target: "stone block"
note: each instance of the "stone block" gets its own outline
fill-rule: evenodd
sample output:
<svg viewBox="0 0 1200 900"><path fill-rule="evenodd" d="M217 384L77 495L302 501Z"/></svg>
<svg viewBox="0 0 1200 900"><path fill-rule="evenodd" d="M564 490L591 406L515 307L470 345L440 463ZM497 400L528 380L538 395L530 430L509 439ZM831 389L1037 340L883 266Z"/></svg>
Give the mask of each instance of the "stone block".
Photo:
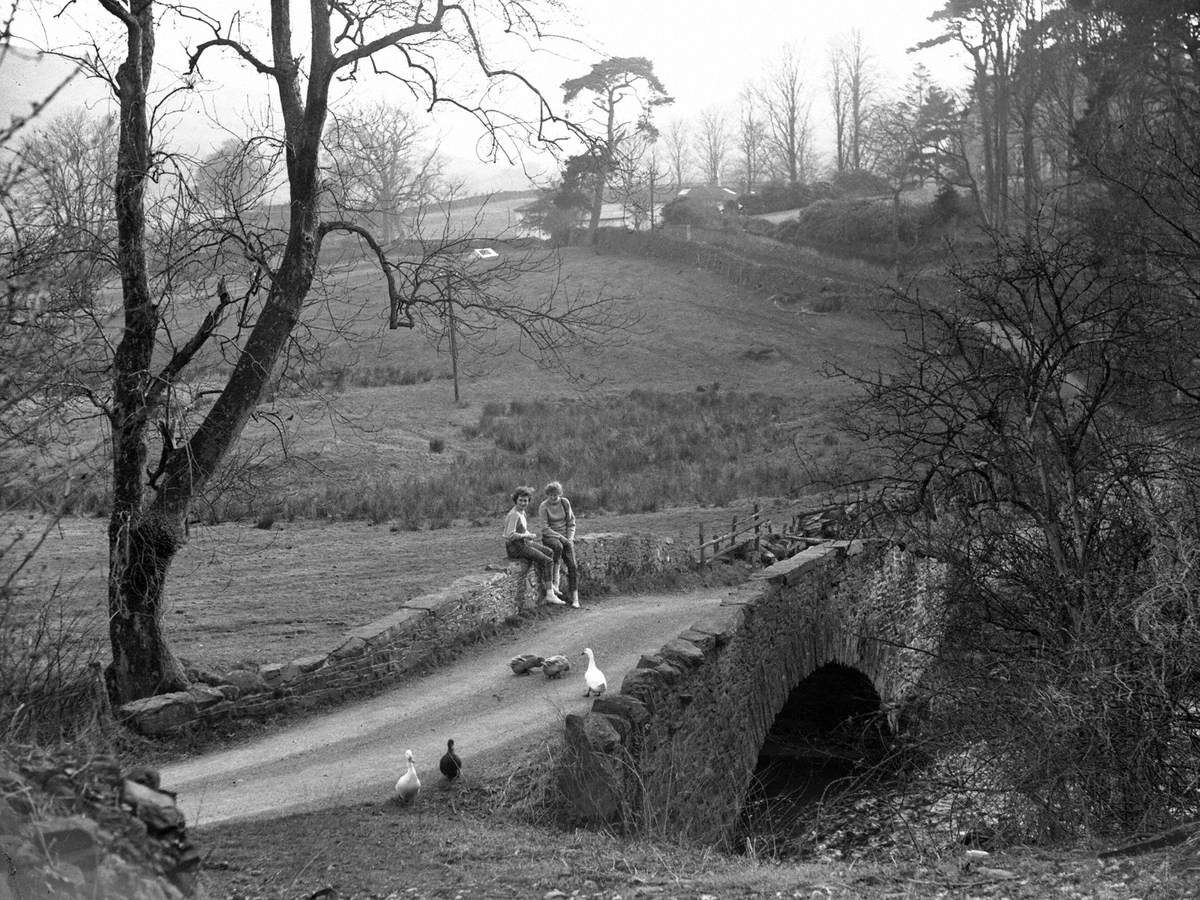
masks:
<svg viewBox="0 0 1200 900"><path fill-rule="evenodd" d="M136 730L146 734L157 734L169 732L194 720L198 714L195 699L186 691L158 695L129 702L119 707L117 714L119 719L129 721Z"/></svg>
<svg viewBox="0 0 1200 900"><path fill-rule="evenodd" d="M296 680L303 675L314 671L326 663L328 658L326 654L316 654L295 659L284 666L281 675L281 683L287 684Z"/></svg>
<svg viewBox="0 0 1200 900"><path fill-rule="evenodd" d="M669 685L675 684L682 678L682 672L677 666L664 662L652 670L660 677L661 681Z"/></svg>
<svg viewBox="0 0 1200 900"><path fill-rule="evenodd" d="M396 634L403 630L409 623L422 617L423 612L406 609L399 609L368 624L351 629L346 632L343 639L358 637L374 646L391 639Z"/></svg>
<svg viewBox="0 0 1200 900"><path fill-rule="evenodd" d="M840 551L827 545L817 545L808 548L787 559L777 562L758 573L759 577L774 583L795 584L805 575L812 572L825 557Z"/></svg>
<svg viewBox="0 0 1200 900"><path fill-rule="evenodd" d="M744 611L739 607L729 607L721 610L693 623L688 630L695 632L712 635L718 648L728 644L739 630L744 619Z"/></svg>
<svg viewBox="0 0 1200 900"><path fill-rule="evenodd" d="M621 762L613 757L597 750L592 743L593 736L602 743L607 742L604 723L590 721L602 717L568 714L565 720L565 735L570 759L559 771L560 787L574 809L587 819L614 822L620 817L623 807Z"/></svg>
<svg viewBox="0 0 1200 900"><path fill-rule="evenodd" d="M634 697L641 702L653 713L652 697L660 689L661 683L656 666L655 668L636 668L627 673L622 682L620 693Z"/></svg>
<svg viewBox="0 0 1200 900"><path fill-rule="evenodd" d="M247 669L234 669L224 675L222 679L223 683L234 685L239 689L241 696L245 696L270 691L270 686L258 671L254 671Z"/></svg>
<svg viewBox="0 0 1200 900"><path fill-rule="evenodd" d="M197 709L204 709L213 705L225 699L225 695L219 688L206 685L192 685L187 692L195 700Z"/></svg>
<svg viewBox="0 0 1200 900"><path fill-rule="evenodd" d="M95 869L103 854L102 842L103 833L98 824L85 816L50 817L39 821L37 827L39 841L44 845L49 855L59 863L67 863L85 870Z"/></svg>
<svg viewBox="0 0 1200 900"><path fill-rule="evenodd" d="M714 649L718 646L717 636L708 632L704 632L692 629L688 629L680 634L679 638L688 642L699 648L702 651L706 653Z"/></svg>
<svg viewBox="0 0 1200 900"><path fill-rule="evenodd" d="M594 701L592 707L593 712L610 716L616 716L626 719L634 726L640 728L649 720L650 714L644 703L633 697L620 694L603 696Z"/></svg>
<svg viewBox="0 0 1200 900"><path fill-rule="evenodd" d="M198 666L192 666L185 667L185 674L189 681L195 683L201 683L215 686L220 684L222 680L220 675L208 669Z"/></svg>
<svg viewBox="0 0 1200 900"><path fill-rule="evenodd" d="M618 753L622 745L620 729L612 716L593 714L585 715L583 733L589 745L593 750L608 754Z"/></svg>
<svg viewBox="0 0 1200 900"><path fill-rule="evenodd" d="M659 655L679 668L696 668L703 664L705 657L704 651L689 641L678 637L667 642L661 649Z"/></svg>
<svg viewBox="0 0 1200 900"><path fill-rule="evenodd" d="M368 647L367 641L361 637L357 636L351 636L346 639L329 653L329 658L338 660L356 657L364 654Z"/></svg>
<svg viewBox="0 0 1200 900"><path fill-rule="evenodd" d="M235 696L224 700L203 710L202 717L206 719L213 719L232 714L240 708L236 702L238 698ZM235 687L227 685L223 688L228 688L237 691Z"/></svg>

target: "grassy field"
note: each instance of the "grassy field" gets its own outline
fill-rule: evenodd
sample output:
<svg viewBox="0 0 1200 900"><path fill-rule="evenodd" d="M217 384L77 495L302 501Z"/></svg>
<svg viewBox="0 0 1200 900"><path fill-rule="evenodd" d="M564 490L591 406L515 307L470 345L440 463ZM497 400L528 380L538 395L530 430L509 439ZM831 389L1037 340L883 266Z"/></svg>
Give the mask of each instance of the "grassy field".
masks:
<svg viewBox="0 0 1200 900"><path fill-rule="evenodd" d="M876 365L892 337L876 318L877 289L863 280L833 311L818 314L773 303L761 292L737 288L707 270L640 259L598 255L578 247L564 250L553 267L524 275L511 288L526 303L556 292L609 300L612 316L637 317L637 323L594 344L567 349L563 366L548 368L517 351L520 339L511 326L496 329L486 347L465 345L460 353L460 402L455 404L448 352L419 330L386 330L381 282L361 266L327 287L331 299L309 309L300 340L308 365L302 374L310 390L283 388L261 405L226 470L205 492L194 512L204 522L230 518L355 516L380 521L400 516L417 522L496 512L508 490L499 481L571 477L570 467L586 455L590 408L591 443L598 445L615 433L630 448L644 440L648 421L690 437L689 453L729 454L716 432L737 428L757 447L735 447L737 471L750 478L765 444L773 445L775 491L790 490L779 470L795 458L795 486L815 475L838 477L849 453L833 417L848 388L821 373L831 361L856 369ZM450 511L423 508L403 488L411 479L462 468L496 448L497 403L509 413L534 401L542 406L508 425L530 430L525 451L509 454L492 484L469 483L474 499L467 498ZM611 511L638 511L677 503L719 502L747 489L720 488L726 476L715 463L659 497L632 498L635 487L617 486L625 501L605 506ZM102 453L82 455L78 464L92 466L91 480L78 493L74 509L87 514L107 509L107 479ZM185 397L215 385L216 368L177 392L183 400L177 414L184 428L204 414L206 398L189 407ZM628 467L579 472L590 480L623 477L640 462L631 455ZM59 484L49 481L40 488L48 504L62 493ZM551 403L570 399L572 414L560 416ZM748 401L763 414L746 423ZM697 481L715 488L711 496L696 493ZM88 438L99 447L103 436L93 432ZM576 492L597 486L576 484Z"/></svg>

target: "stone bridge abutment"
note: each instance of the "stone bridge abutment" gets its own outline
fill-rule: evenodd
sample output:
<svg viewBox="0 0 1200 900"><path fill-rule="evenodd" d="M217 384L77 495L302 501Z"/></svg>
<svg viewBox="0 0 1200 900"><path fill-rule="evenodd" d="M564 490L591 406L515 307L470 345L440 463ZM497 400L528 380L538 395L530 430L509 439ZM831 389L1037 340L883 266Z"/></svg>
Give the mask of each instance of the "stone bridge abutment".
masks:
<svg viewBox="0 0 1200 900"><path fill-rule="evenodd" d="M717 614L699 621L654 653L645 655L616 692L595 701L589 714L566 718L567 757L561 772L562 789L582 820L643 827L720 844L735 826L767 735L797 686L813 675L814 690L824 692L825 716L845 698L846 715L857 714L867 681L894 731L921 677L933 659L945 628L945 608L940 589L941 565L888 547L829 541L763 571L762 577L730 593Z"/></svg>

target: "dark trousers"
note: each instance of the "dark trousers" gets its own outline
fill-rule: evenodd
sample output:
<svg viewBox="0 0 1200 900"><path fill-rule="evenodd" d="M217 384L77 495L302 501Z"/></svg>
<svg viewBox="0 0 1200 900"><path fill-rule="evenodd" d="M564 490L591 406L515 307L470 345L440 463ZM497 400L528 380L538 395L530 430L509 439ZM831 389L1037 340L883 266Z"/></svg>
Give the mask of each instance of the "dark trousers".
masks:
<svg viewBox="0 0 1200 900"><path fill-rule="evenodd" d="M506 541L506 556L511 559L528 559L535 567L543 587L549 588L552 576L552 564L554 555L550 548L538 542L517 539Z"/></svg>
<svg viewBox="0 0 1200 900"><path fill-rule="evenodd" d="M573 542L543 535L542 540L543 544L551 550L554 564L560 560L565 564L567 572L567 590L572 593L576 591L578 586L577 566L574 551Z"/></svg>

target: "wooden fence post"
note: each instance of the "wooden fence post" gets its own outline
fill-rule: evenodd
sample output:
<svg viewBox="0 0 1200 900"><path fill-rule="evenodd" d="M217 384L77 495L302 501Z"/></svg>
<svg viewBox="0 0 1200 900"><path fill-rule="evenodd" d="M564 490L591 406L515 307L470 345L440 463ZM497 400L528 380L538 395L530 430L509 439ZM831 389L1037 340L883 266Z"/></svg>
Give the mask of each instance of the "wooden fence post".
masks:
<svg viewBox="0 0 1200 900"><path fill-rule="evenodd" d="M754 550L756 554L760 551L760 508L758 503L754 503L753 508L754 534Z"/></svg>
<svg viewBox="0 0 1200 900"><path fill-rule="evenodd" d="M699 562L702 566L705 561L705 528L702 521L699 525Z"/></svg>

